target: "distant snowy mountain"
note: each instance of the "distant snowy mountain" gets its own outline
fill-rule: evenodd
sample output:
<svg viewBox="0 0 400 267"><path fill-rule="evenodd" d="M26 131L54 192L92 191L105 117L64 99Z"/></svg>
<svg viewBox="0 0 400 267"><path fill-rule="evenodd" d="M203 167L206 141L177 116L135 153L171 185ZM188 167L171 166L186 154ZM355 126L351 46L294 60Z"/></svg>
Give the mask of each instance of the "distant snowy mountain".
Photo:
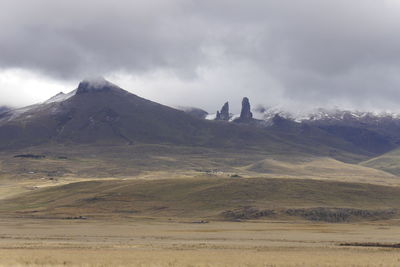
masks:
<svg viewBox="0 0 400 267"><path fill-rule="evenodd" d="M267 108L261 106L252 109L253 119L243 124L248 127L257 126L266 130L277 131L283 136L286 135L293 139L303 136L307 136L313 139L318 138L334 143L339 139L350 143L356 147L372 153L383 153L392 149L400 145L400 115L396 113L384 112L369 112L348 110L319 108L315 110L291 112L279 107ZM216 114L210 114L205 118L211 120L216 120ZM232 115L229 121L235 123L239 115ZM326 136L320 137L325 134Z"/></svg>
<svg viewBox="0 0 400 267"><path fill-rule="evenodd" d="M280 108L263 108L259 107L253 111L254 117L259 120L270 121L277 115L283 118L294 121L299 123L304 122L332 122L358 122L369 123L378 122L382 120L400 120L400 114L393 112L377 112L361 111L351 110L331 109L319 108L309 111L290 112Z"/></svg>
<svg viewBox="0 0 400 267"><path fill-rule="evenodd" d="M53 144L130 145L140 143L186 145L222 146L226 144L232 146L245 147L251 144L255 146L269 146L271 140L265 135L264 130L253 127L242 127L232 124L223 124L206 121L195 116L206 116L206 112L199 109L191 108L185 112L142 98L123 89L103 79L94 81L82 80L76 89L67 94L60 93L42 103L12 110L6 111L0 114L0 149L16 148L46 144Z"/></svg>
<svg viewBox="0 0 400 267"><path fill-rule="evenodd" d="M94 81L83 80L77 88L69 93L60 93L42 103L22 108L0 110L0 149L57 143L70 144L110 144L163 143L186 145L228 146L243 147L255 146L259 147L278 148L297 146L299 150L322 149L324 154L335 155L342 151L365 155L376 155L400 146L400 116L395 113L377 113L331 109L318 109L306 112L288 112L281 108L271 108L259 107L251 109L248 97L243 98L241 114L230 114L228 102L224 104L217 114L209 114L202 109L190 107L175 109L138 97L107 81L98 79Z"/></svg>

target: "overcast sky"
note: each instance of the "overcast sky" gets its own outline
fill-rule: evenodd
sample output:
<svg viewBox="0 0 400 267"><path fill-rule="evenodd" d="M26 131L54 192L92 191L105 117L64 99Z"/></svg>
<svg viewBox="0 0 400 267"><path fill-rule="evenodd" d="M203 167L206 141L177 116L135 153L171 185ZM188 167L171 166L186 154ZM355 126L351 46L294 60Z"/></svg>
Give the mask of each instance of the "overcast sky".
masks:
<svg viewBox="0 0 400 267"><path fill-rule="evenodd" d="M334 106L348 108L380 110L400 110L400 0L289 0L134 0L67 0L0 0L0 104L19 106L42 101L61 91L68 92L77 87L77 83L85 77L102 76L136 94L164 104L176 106L198 106L211 112L220 108L225 101L229 100L234 111L238 111L242 96L249 96L252 105L281 106L292 110Z"/></svg>

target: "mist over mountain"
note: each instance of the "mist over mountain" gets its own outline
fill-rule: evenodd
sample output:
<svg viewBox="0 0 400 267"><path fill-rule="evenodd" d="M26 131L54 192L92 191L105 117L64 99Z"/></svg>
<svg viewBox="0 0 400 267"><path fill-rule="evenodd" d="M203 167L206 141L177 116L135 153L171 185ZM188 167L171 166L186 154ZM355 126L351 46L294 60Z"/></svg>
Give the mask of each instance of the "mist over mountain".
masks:
<svg viewBox="0 0 400 267"><path fill-rule="evenodd" d="M397 147L400 142L400 123L398 118L391 116L382 117L369 115L355 114L345 111L319 113L299 120L281 112L258 108L252 108L251 99L244 97L241 104L242 108L241 113L236 115L230 113L228 102L223 105L219 118L197 108L187 108L175 109L137 96L102 78L81 81L76 89L66 93L60 93L41 103L22 108L9 110L0 113L0 149L8 149L47 145L87 144L92 146L103 145L166 144L202 147L223 147L242 150L256 147L272 153L286 153L292 151L322 155L343 159L343 155L347 153L363 156L377 155Z"/></svg>
<svg viewBox="0 0 400 267"><path fill-rule="evenodd" d="M0 104L23 106L42 101L59 92L68 90L84 76L102 75L131 91L148 99L170 106L186 105L198 107L212 113L220 109L222 104L229 100L231 113L238 113L241 107L236 105L245 96L252 100L253 105L281 106L290 111L305 110L322 107L371 111L399 111L400 85L398 77L400 32L396 21L400 14L400 5L395 1L354 0L350 3L343 0L325 2L310 0L291 1L253 0L246 2L213 1L189 2L177 0L165 1L158 0L129 2L122 0L112 2L88 0L84 2L43 0L38 3L23 3L19 1L3 0L0 5L1 28L0 41L3 56L0 62Z"/></svg>
<svg viewBox="0 0 400 267"><path fill-rule="evenodd" d="M151 143L167 143L193 145L233 145L255 144L264 145L269 142L267 136L261 129L255 128L240 127L234 124L221 124L205 120L196 115L188 114L183 111L168 107L137 96L103 79L81 81L76 89L67 94L59 93L45 102L22 108L6 111L0 115L0 147L19 147L54 143L97 144L118 144Z"/></svg>

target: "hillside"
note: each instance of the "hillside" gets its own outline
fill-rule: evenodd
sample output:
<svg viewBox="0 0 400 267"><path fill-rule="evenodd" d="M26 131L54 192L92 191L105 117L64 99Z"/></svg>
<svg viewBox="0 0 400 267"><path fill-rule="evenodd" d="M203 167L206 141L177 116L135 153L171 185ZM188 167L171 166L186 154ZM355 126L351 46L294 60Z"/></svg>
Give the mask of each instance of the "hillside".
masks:
<svg viewBox="0 0 400 267"><path fill-rule="evenodd" d="M154 217L164 217L229 219L259 219L299 218L312 219L306 215L310 213L316 215L315 220L335 220L330 216L342 216L345 220L372 219L387 219L397 215L396 211L391 209L400 207L400 189L396 187L390 187L362 184L301 180L256 178L252 179L239 179L231 178L219 179L203 177L196 177L191 179L95 181L75 183L61 186L42 189L6 200L1 201L1 213L17 214L21 216L46 217L112 216L133 217L149 216Z"/></svg>
<svg viewBox="0 0 400 267"><path fill-rule="evenodd" d="M253 120L249 123L233 123L222 121L209 121L163 105L145 99L128 92L105 80L82 81L76 89L67 94L61 93L42 103L23 108L8 111L0 115L0 150L21 149L34 146L82 145L83 144L97 146L105 145L162 144L218 148L222 149L231 148L238 150L258 150L277 155L308 155L327 156L348 162L358 162L377 155L379 151L369 149L364 143L358 144L314 126L282 123L270 127L260 126Z"/></svg>
<svg viewBox="0 0 400 267"><path fill-rule="evenodd" d="M194 115L147 100L128 92L105 80L81 81L76 89L67 94L61 93L42 103L0 114L0 172L3 212L25 212L29 215L57 216L61 214L74 216L79 213L122 214L133 212L145 216L203 216L221 219L233 216L245 209L265 211L272 210L280 216L286 217L286 210L299 208L296 217L303 213L331 213L330 209L345 209L344 213L380 214L370 209L391 209L397 207L397 188L399 181L396 170L373 164L378 158L393 154L381 154L395 147L393 141L370 129L357 128L333 130L316 124L297 122L277 115L273 117L271 125L266 125L251 117L249 101L245 102L250 119L209 121Z"/></svg>
<svg viewBox="0 0 400 267"><path fill-rule="evenodd" d="M385 171L386 172L391 173L395 175L400 175L400 149L396 149L394 150L374 158L365 161L360 163L360 165Z"/></svg>
<svg viewBox="0 0 400 267"><path fill-rule="evenodd" d="M58 95L41 104L9 112L3 115L0 121L0 147L6 147L35 145L52 142L57 143L99 143L128 144L136 142L144 142L201 143L204 135L207 139L209 129L201 121L187 115L183 112L146 100L130 93L106 81L94 82L83 81L79 84L78 88L69 95Z"/></svg>
<svg viewBox="0 0 400 267"><path fill-rule="evenodd" d="M278 141L273 139L264 131L255 127L245 127L233 124L226 124L208 121L194 117L183 112L142 98L128 92L105 80L82 81L76 89L67 94L61 93L42 103L19 109L9 111L0 115L0 148L26 147L34 145L53 144L110 144L161 143L216 146L214 145L245 146L249 144L263 146Z"/></svg>

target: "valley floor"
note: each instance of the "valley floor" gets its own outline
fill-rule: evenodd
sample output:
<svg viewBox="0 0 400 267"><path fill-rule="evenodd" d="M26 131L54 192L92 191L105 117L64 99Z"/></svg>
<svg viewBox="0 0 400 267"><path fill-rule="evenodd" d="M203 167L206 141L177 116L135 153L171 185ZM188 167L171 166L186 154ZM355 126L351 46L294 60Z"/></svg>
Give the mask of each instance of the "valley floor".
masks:
<svg viewBox="0 0 400 267"><path fill-rule="evenodd" d="M337 224L283 221L218 222L200 223L182 220L174 221L146 218L131 220L61 220L6 218L0 218L0 266L308 266L400 266L399 248L340 246L344 243L368 243L393 244L399 241L400 231L400 221L396 220L355 224Z"/></svg>
<svg viewBox="0 0 400 267"><path fill-rule="evenodd" d="M0 266L179 266L306 266L400 266L400 178L392 165L389 172L385 171L390 161L377 160L385 169L375 167L376 161L345 163L332 158L294 154L274 155L267 151L240 151L154 145L134 145L119 147L89 147L83 146L67 149L63 147L31 148L26 150L0 152Z"/></svg>

